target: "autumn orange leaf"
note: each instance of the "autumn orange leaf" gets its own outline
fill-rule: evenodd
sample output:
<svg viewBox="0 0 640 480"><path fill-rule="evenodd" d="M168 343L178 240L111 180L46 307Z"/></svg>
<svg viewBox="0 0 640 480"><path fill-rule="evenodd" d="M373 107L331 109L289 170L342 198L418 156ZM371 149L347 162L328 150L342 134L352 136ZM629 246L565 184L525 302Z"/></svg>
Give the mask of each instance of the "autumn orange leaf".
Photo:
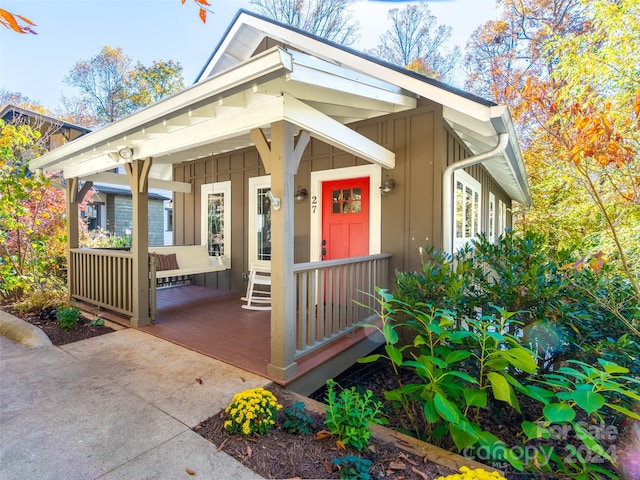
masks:
<svg viewBox="0 0 640 480"><path fill-rule="evenodd" d="M332 437L331 433L326 430L322 430L316 433L316 440L321 440Z"/></svg>
<svg viewBox="0 0 640 480"><path fill-rule="evenodd" d="M207 15L206 11L204 8L200 8L199 15L200 18L203 23L206 23L206 19Z"/></svg>
<svg viewBox="0 0 640 480"><path fill-rule="evenodd" d="M10 29L18 33L25 34L25 33L38 34L30 26L36 26L36 24L31 21L27 18L20 15L15 15L3 9L0 9L0 25ZM26 25L20 25L16 17L24 23Z"/></svg>
<svg viewBox="0 0 640 480"><path fill-rule="evenodd" d="M207 6L211 6L210 3L207 2L207 0L193 0L197 3L201 5Z"/></svg>

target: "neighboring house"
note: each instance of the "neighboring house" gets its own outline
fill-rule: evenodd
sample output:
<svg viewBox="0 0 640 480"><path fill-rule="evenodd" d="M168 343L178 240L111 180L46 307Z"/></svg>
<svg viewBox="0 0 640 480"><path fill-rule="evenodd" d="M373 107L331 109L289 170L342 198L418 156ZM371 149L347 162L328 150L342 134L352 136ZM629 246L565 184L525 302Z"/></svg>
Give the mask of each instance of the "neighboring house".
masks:
<svg viewBox="0 0 640 480"><path fill-rule="evenodd" d="M41 133L42 147L49 151L54 149L81 136L91 132L91 130L86 128L26 109L13 105L7 105L0 112L0 119L4 120L6 124L21 125L27 125L33 130Z"/></svg>
<svg viewBox="0 0 640 480"><path fill-rule="evenodd" d="M120 237L127 237L131 235L133 229L132 220L132 197L129 190L101 184L93 183L93 187L95 191L81 215L86 221L88 230L94 230L98 228ZM170 198L160 193L149 191L149 203L148 207L149 223L149 245L171 245L172 238L167 239L165 235L166 225L166 218L165 205Z"/></svg>
<svg viewBox="0 0 640 480"><path fill-rule="evenodd" d="M102 184L93 184L94 193L90 198L85 209L81 213L81 217L86 220L88 230L94 230L99 227L103 230L119 236L124 236L131 233L132 224L131 207L131 195L130 191ZM51 151L92 131L89 129L13 105L7 105L0 113L0 118L8 124L21 125L29 125L33 130L41 132L42 145L47 151ZM172 241L171 234L167 239L165 234L167 227L166 222L167 214L165 210L170 192L159 191L149 195L149 245L170 245Z"/></svg>
<svg viewBox="0 0 640 480"><path fill-rule="evenodd" d="M371 310L353 308L353 298L372 304L360 291L372 292L374 286L391 287L395 270L413 271L421 267L419 248L429 244L449 252L483 232L494 238L511 224L511 203L531 204L528 180L508 108L252 13L241 11L231 24L193 86L33 161L32 168L62 169L66 178L134 185L132 275L133 304L117 306L137 327L150 323L148 248L144 234L146 211L148 186L173 190L174 238L176 245L206 244L210 255L222 257L227 270L198 277L198 284L244 293L247 272L255 264L271 267L271 288L269 376L283 383L295 378L299 362L343 335L354 335L359 321L371 320ZM69 187L70 215L78 199L78 189ZM125 166L128 175L107 173L116 163ZM344 363L364 353L354 347L353 354L342 357Z"/></svg>

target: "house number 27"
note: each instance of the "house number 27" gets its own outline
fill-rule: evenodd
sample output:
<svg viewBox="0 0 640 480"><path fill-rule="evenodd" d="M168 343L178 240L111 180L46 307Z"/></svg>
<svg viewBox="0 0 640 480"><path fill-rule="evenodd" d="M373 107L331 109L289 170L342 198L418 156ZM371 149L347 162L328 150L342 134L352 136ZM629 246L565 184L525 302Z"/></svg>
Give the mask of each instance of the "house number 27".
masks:
<svg viewBox="0 0 640 480"><path fill-rule="evenodd" d="M312 213L316 213L317 208L318 204L318 200L317 196L312 196L311 205L312 209Z"/></svg>

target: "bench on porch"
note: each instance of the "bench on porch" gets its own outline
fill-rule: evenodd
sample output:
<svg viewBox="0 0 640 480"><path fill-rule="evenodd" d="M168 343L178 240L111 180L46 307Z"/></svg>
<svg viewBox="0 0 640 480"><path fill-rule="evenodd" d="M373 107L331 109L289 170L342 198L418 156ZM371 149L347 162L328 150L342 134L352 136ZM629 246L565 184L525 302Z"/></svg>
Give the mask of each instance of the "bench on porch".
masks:
<svg viewBox="0 0 640 480"><path fill-rule="evenodd" d="M190 275L222 271L226 269L221 257L210 257L206 245L191 245L189 246L173 246L149 247L149 253L152 257L155 253L155 275L156 279L167 279L173 277L190 276Z"/></svg>

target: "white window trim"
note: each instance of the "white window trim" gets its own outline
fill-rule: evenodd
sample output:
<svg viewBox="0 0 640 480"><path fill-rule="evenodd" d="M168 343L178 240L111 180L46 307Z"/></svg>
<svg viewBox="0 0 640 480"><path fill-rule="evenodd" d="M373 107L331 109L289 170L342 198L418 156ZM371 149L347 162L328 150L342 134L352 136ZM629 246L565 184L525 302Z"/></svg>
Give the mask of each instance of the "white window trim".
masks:
<svg viewBox="0 0 640 480"><path fill-rule="evenodd" d="M457 251L476 238L476 232L482 232L482 226L481 222L482 214L482 188L480 182L467 173L463 170L458 170L454 172L453 184L454 201L452 229L453 247L454 251ZM458 182L463 185L463 192L466 187L470 187L473 193L478 193L478 202L477 215L474 223L471 224L472 237L458 237L456 228L457 224L457 204L456 195ZM464 233L465 227L463 222L462 230ZM476 224L478 228L473 228Z"/></svg>
<svg viewBox="0 0 640 480"><path fill-rule="evenodd" d="M201 245L208 245L207 235L208 229L207 215L208 213L208 194L222 193L224 196L224 213L223 217L224 225L224 254L222 258L224 266L229 270L231 267L231 248L232 244L231 237L231 181L225 181L201 185Z"/></svg>
<svg viewBox="0 0 640 480"><path fill-rule="evenodd" d="M309 204L311 220L310 225L310 261L320 261L322 257L322 183L326 181L340 180L363 177L370 177L370 200L369 207L370 211L369 226L369 255L378 254L381 250L381 199L380 188L382 176L381 166L371 164L367 165L311 172L310 181L310 195Z"/></svg>
<svg viewBox="0 0 640 480"><path fill-rule="evenodd" d="M487 237L490 242L493 243L495 242L496 232L496 218L497 220L496 210L495 193L489 192L488 218L487 233Z"/></svg>
<svg viewBox="0 0 640 480"><path fill-rule="evenodd" d="M498 200L498 208L497 212L498 224L497 236L502 235L506 231L507 227L507 206L502 200Z"/></svg>
<svg viewBox="0 0 640 480"><path fill-rule="evenodd" d="M271 188L271 175L264 175L266 176L252 177L248 179L248 233L248 261L249 266L253 265L270 266L271 262L257 259L257 237L252 233L257 231L257 225L256 221L257 217L257 190L261 188Z"/></svg>

